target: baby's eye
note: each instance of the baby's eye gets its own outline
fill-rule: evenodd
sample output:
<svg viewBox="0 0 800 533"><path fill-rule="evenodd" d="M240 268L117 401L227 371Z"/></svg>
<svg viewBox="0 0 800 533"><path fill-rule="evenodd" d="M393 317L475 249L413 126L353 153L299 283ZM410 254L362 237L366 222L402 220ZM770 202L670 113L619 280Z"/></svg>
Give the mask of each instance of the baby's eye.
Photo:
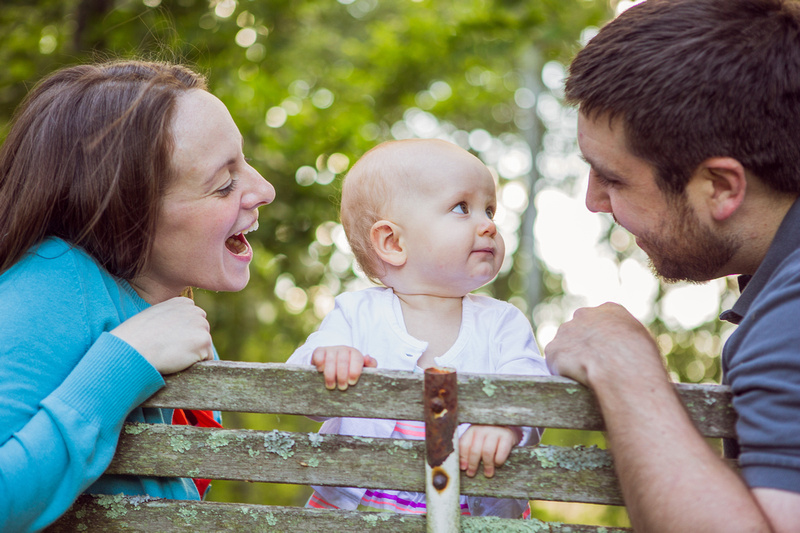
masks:
<svg viewBox="0 0 800 533"><path fill-rule="evenodd" d="M466 202L461 202L455 206L452 210L453 211L459 214L468 214L469 210L468 206Z"/></svg>
<svg viewBox="0 0 800 533"><path fill-rule="evenodd" d="M486 215L487 215L489 219L493 219L495 215L495 209L494 207L490 207L486 209Z"/></svg>

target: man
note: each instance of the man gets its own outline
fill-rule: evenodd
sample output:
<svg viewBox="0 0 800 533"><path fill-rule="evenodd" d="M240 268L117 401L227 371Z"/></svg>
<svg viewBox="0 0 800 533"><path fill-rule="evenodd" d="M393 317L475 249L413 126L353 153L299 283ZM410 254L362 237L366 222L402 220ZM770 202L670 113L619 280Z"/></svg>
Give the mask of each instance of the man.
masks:
<svg viewBox="0 0 800 533"><path fill-rule="evenodd" d="M568 101L579 106L578 143L591 168L586 203L591 211L611 213L650 257L654 270L665 279L701 281L738 273L743 290L737 304L721 318L740 324L722 351L723 374L734 393L741 476L724 464L694 428L666 375L658 348L646 328L614 303L577 311L545 350L551 371L583 383L594 390L606 421L608 438L633 526L637 531L726 532L751 531L800 532L800 202L796 201L800 192L800 4L793 0L651 0L633 7L602 29L571 64L565 92Z"/></svg>

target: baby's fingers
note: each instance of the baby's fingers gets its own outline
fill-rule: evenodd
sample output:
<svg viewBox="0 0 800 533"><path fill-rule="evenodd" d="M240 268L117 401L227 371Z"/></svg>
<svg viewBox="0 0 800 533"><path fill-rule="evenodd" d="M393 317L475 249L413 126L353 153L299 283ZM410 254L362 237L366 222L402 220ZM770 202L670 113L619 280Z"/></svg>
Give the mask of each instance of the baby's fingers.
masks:
<svg viewBox="0 0 800 533"><path fill-rule="evenodd" d="M494 465L498 466L502 466L508 458L512 449L513 445L511 440L501 438L498 443L496 452L494 460Z"/></svg>
<svg viewBox="0 0 800 533"><path fill-rule="evenodd" d="M336 381L339 390L346 390L351 381L350 375L354 357L351 350L338 353L336 369Z"/></svg>
<svg viewBox="0 0 800 533"><path fill-rule="evenodd" d="M484 473L485 477L489 478L493 477L495 470L495 460L497 448L497 442L489 436L484 441L481 451L481 458L483 462Z"/></svg>
<svg viewBox="0 0 800 533"><path fill-rule="evenodd" d="M311 364L315 366L318 372L323 373L325 387L330 390L335 389L336 363L335 353L331 353L329 347L319 347L312 352Z"/></svg>
<svg viewBox="0 0 800 533"><path fill-rule="evenodd" d="M348 385L351 386L356 385L360 377L362 370L366 363L366 358L358 352L354 350L354 353L350 354L347 378L347 382L344 387L346 389Z"/></svg>
<svg viewBox="0 0 800 533"><path fill-rule="evenodd" d="M459 466L460 470L466 471L468 464L469 459L468 454L470 448L472 444L473 436L473 432L470 427L459 439Z"/></svg>
<svg viewBox="0 0 800 533"><path fill-rule="evenodd" d="M460 454L461 462L460 466L465 472L468 477L474 477L477 472L483 453L485 435L479 432L474 432L466 442L466 446L462 447Z"/></svg>
<svg viewBox="0 0 800 533"><path fill-rule="evenodd" d="M328 390L332 390L336 388L339 363L338 359L333 353L325 359L323 371L325 386Z"/></svg>
<svg viewBox="0 0 800 533"><path fill-rule="evenodd" d="M356 384L362 372L363 366L377 366L377 361L367 355L366 359L357 349L346 346L318 347L312 354L311 363L316 366L317 370L323 373L326 388L330 390L336 389L345 390L350 386Z"/></svg>

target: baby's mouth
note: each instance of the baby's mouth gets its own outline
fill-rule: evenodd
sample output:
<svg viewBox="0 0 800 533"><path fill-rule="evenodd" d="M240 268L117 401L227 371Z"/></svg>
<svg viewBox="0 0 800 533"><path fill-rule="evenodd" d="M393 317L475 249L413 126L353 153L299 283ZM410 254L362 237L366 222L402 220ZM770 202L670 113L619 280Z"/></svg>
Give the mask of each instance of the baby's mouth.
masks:
<svg viewBox="0 0 800 533"><path fill-rule="evenodd" d="M242 231L227 238L225 242L225 245L228 250L235 255L244 255L249 249L249 244L244 235L259 228L257 219L250 227Z"/></svg>

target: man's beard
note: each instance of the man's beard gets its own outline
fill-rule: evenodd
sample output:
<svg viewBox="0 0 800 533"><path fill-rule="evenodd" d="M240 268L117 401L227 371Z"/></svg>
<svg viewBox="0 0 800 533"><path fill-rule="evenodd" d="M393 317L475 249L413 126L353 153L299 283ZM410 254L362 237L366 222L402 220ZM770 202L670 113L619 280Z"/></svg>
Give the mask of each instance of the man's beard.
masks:
<svg viewBox="0 0 800 533"><path fill-rule="evenodd" d="M675 208L660 232L643 234L636 238L645 245L651 269L668 284L682 281L703 282L719 277L724 266L730 262L740 245L738 239L720 236L702 224L684 197L674 199L672 203Z"/></svg>

